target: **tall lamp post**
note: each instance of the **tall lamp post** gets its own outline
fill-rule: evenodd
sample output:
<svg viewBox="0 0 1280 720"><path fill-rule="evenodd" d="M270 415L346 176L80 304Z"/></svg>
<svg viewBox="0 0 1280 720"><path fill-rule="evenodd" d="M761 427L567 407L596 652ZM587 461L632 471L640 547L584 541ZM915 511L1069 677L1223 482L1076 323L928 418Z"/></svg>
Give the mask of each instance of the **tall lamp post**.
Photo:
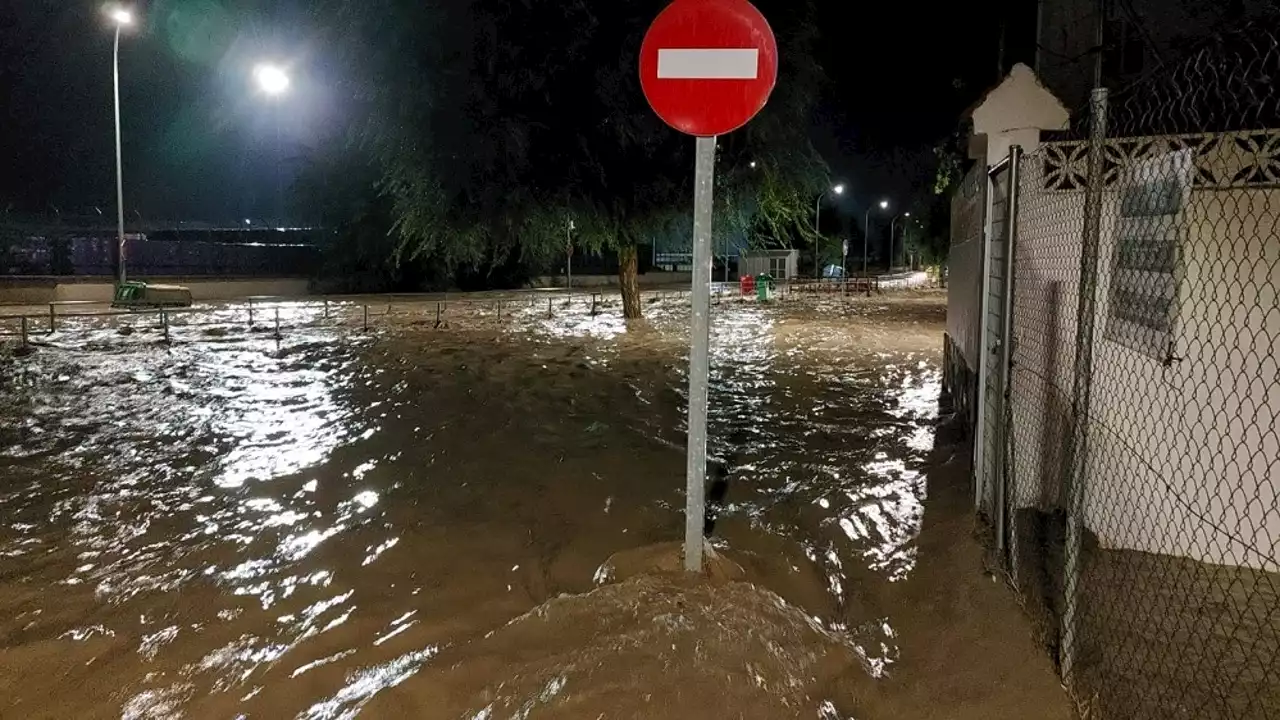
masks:
<svg viewBox="0 0 1280 720"><path fill-rule="evenodd" d="M820 210L823 199L829 194L841 195L844 191L844 184L837 184L819 195L815 203L815 218L814 229L815 235L819 237L815 242L815 256L816 276L822 278L822 268L820 258L816 249L820 241Z"/></svg>
<svg viewBox="0 0 1280 720"><path fill-rule="evenodd" d="M889 269L891 270L893 266L892 264L895 258L894 247L895 249L896 225L897 221L901 218L910 218L910 212L905 212L894 217L891 223L890 243L889 262ZM906 223L904 223L904 232L905 234Z"/></svg>
<svg viewBox="0 0 1280 720"><path fill-rule="evenodd" d="M133 24L133 15L128 9L118 6L107 8L107 16L115 25L113 57L114 126L115 132L116 183L117 197L117 215L119 274L119 282L123 284L126 280L126 262L123 195L121 126L120 111L120 83L119 60L120 37L123 29Z"/></svg>
<svg viewBox="0 0 1280 720"><path fill-rule="evenodd" d="M873 208L868 208L864 217L864 248L862 274L863 280L866 285L866 295L869 296L871 290L868 274L868 250L869 228L869 217ZM878 204L879 209L884 210L889 207L889 200L881 200Z"/></svg>
<svg viewBox="0 0 1280 720"><path fill-rule="evenodd" d="M291 83L290 77L285 69L278 65L270 63L260 63L253 68L253 77L257 86L262 93L270 98L275 98L287 92ZM280 145L280 111L278 106L275 113L276 145L276 162L275 173L276 187L275 210L277 227L283 224L281 161L282 151Z"/></svg>

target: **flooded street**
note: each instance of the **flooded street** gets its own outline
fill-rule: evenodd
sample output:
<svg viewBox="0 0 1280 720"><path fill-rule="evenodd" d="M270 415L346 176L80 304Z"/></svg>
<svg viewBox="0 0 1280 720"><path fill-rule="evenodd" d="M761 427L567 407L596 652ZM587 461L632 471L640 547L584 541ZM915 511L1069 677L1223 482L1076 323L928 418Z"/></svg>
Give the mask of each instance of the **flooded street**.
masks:
<svg viewBox="0 0 1280 720"><path fill-rule="evenodd" d="M452 307L446 328L435 329L434 306L378 317L365 332L352 307L325 319L317 304L281 306L282 340L248 330L242 306L222 306L175 320L168 346L151 326L125 336L107 319L65 320L32 357L0 359L0 718L172 718L521 717L1067 718L1066 700L1005 589L983 576L970 526L964 463L937 437L943 297L921 293L861 300L713 306L710 448L726 476L712 535L718 558L711 581L652 572L676 564L683 525L686 300L652 298L643 323L627 328L616 304L593 316L587 303L569 308L511 302L505 309ZM121 320L142 328L155 318Z"/></svg>

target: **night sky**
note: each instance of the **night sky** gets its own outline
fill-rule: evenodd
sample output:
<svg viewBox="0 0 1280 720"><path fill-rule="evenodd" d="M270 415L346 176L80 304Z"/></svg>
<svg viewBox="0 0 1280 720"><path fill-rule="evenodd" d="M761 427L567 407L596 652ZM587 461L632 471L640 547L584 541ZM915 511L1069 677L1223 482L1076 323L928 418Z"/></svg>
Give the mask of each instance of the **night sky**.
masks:
<svg viewBox="0 0 1280 720"><path fill-rule="evenodd" d="M151 0L135 7L142 25L122 37L121 61L126 209L130 218L199 220L221 223L274 216L279 203L293 222L307 222L287 199L291 178L318 146L341 141L345 126L342 72L319 39L323 34L303 0ZM822 33L818 53L829 79L812 132L815 146L850 190L830 212L859 220L866 199L890 196L898 203L927 201L932 179L932 144L955 126L960 112L997 78L999 10L905 0L876 6L860 19L848 2L819 2ZM0 204L14 213L112 214L115 209L111 82L112 28L93 0L13 0L0 17L0 96L5 104L6 124L0 136L0 157L4 157ZM285 97L265 98L251 84L252 65L266 59L290 64L295 85ZM1015 60L1031 38L1025 22L1011 19L1005 55Z"/></svg>

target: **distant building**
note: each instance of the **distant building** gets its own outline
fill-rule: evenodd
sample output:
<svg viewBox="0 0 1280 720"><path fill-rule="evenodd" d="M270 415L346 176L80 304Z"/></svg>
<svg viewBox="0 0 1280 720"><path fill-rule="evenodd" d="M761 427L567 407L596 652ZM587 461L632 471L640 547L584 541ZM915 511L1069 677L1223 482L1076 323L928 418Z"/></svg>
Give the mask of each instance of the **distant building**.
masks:
<svg viewBox="0 0 1280 720"><path fill-rule="evenodd" d="M1268 0L1040 0L1037 36L1036 73L1045 84L1072 112L1085 106L1097 71L1101 73L1102 85L1119 92L1159 65L1178 59L1197 40L1246 19L1275 9Z"/></svg>
<svg viewBox="0 0 1280 720"><path fill-rule="evenodd" d="M746 252L739 257L739 273L742 277L767 273L779 280L788 280L797 277L798 273L799 250L793 249L784 249L780 250L762 250Z"/></svg>

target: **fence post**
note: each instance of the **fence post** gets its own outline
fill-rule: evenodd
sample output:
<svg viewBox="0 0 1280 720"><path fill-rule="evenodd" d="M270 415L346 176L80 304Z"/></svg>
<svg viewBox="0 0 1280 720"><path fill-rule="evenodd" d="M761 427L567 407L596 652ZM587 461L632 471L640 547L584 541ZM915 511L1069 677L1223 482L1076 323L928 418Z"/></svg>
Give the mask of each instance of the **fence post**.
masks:
<svg viewBox="0 0 1280 720"><path fill-rule="evenodd" d="M276 309L275 307L274 320L275 327L274 332L274 336L277 340L281 338L280 325L280 312L278 306Z"/></svg>
<svg viewBox="0 0 1280 720"><path fill-rule="evenodd" d="M497 316L499 320L501 320L502 314L502 301L498 299L497 304Z"/></svg>
<svg viewBox="0 0 1280 720"><path fill-rule="evenodd" d="M323 318L328 319L329 317L329 302L326 297L323 302L324 312Z"/></svg>
<svg viewBox="0 0 1280 720"><path fill-rule="evenodd" d="M597 302L598 294L593 293L591 297L591 307L590 314L594 317L597 313Z"/></svg>
<svg viewBox="0 0 1280 720"><path fill-rule="evenodd" d="M368 331L368 327L369 309L367 304L363 304L363 329L366 333Z"/></svg>
<svg viewBox="0 0 1280 720"><path fill-rule="evenodd" d="M254 324L253 301L250 299L248 302L248 321L249 329L252 330Z"/></svg>
<svg viewBox="0 0 1280 720"><path fill-rule="evenodd" d="M552 299L548 297L548 318L552 318L554 316L553 314Z"/></svg>
<svg viewBox="0 0 1280 720"><path fill-rule="evenodd" d="M170 341L169 324L166 310L161 309L161 322L164 335L164 339L167 343Z"/></svg>
<svg viewBox="0 0 1280 720"><path fill-rule="evenodd" d="M53 303L49 303L49 332L52 334L56 329L56 317L55 306Z"/></svg>
<svg viewBox="0 0 1280 720"><path fill-rule="evenodd" d="M437 301L436 314L435 325L434 327L438 329L441 324L441 303Z"/></svg>
<svg viewBox="0 0 1280 720"><path fill-rule="evenodd" d="M20 320L21 329L20 334L21 334L20 347L24 350L29 347L28 338L28 320L26 316L22 316Z"/></svg>
<svg viewBox="0 0 1280 720"><path fill-rule="evenodd" d="M1077 625L1080 558L1088 469L1088 438L1098 263L1101 206L1104 187L1104 150L1106 138L1107 89L1099 87L1092 90L1088 155L1088 182L1085 200L1077 309L1076 353L1073 370L1072 408L1073 430L1068 452L1069 478L1064 577L1064 609L1062 621L1061 667L1064 682L1070 690L1075 685L1074 666L1078 646Z"/></svg>
<svg viewBox="0 0 1280 720"><path fill-rule="evenodd" d="M1018 215L1019 168L1022 152L1018 145L1010 147L1008 171L1008 186L1006 204L1005 251L1003 272L1004 286L1000 356L998 370L1000 412L995 430L997 451L995 499L996 543L999 556L1004 559L1007 546L1006 522L1013 517L1008 501L1009 473L1008 433L1012 431L1011 420L1011 393L1010 388L1012 349L1015 249Z"/></svg>

